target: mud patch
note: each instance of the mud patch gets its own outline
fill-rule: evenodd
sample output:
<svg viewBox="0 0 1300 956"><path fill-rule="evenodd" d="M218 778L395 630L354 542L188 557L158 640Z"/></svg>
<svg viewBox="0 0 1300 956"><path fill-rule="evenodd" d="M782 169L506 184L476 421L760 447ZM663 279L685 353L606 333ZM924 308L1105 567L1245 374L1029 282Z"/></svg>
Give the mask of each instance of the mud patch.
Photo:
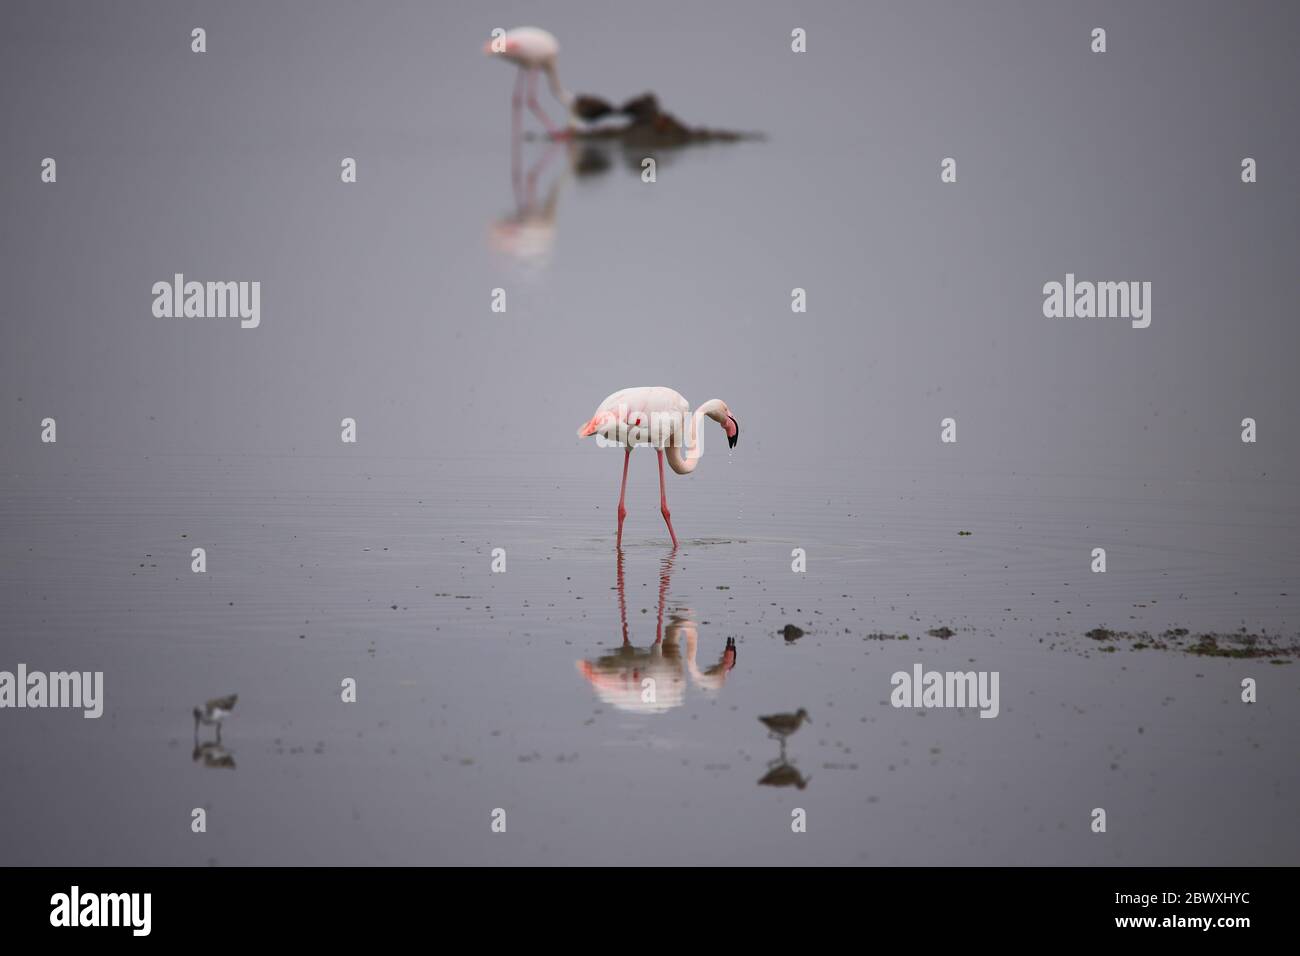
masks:
<svg viewBox="0 0 1300 956"><path fill-rule="evenodd" d="M1086 632L1086 637L1102 645L1100 650L1113 653L1122 647L1135 651L1150 650L1175 651L1197 656L1242 659L1272 659L1273 663L1285 664L1300 656L1300 634L1289 638L1243 630L1230 633L1206 632L1194 634L1186 628L1172 628L1158 633L1118 631L1103 627L1098 627Z"/></svg>

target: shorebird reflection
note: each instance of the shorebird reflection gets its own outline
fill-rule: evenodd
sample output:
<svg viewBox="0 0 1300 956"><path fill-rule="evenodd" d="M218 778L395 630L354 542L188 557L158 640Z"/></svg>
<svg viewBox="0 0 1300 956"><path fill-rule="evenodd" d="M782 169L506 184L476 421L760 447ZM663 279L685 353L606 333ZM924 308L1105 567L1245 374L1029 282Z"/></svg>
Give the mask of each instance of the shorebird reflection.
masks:
<svg viewBox="0 0 1300 956"><path fill-rule="evenodd" d="M199 742L196 735L195 744L192 753L192 760L197 763L201 761L204 766L210 768L224 768L235 769L236 766L233 753L216 740Z"/></svg>
<svg viewBox="0 0 1300 956"><path fill-rule="evenodd" d="M673 608L665 625L665 609L676 552L672 551L661 561L655 641L647 648L634 647L630 639L625 589L624 554L620 548L617 553L617 589L623 641L617 650L596 658L576 662L577 669L591 684L602 701L624 711L640 713L663 713L684 703L688 680L701 690L718 691L737 662L735 640L729 637L717 664L703 669L697 664L698 630L689 608Z"/></svg>
<svg viewBox="0 0 1300 956"><path fill-rule="evenodd" d="M758 780L758 785L763 786L783 787L794 786L801 791L806 787L811 778L805 778L798 769L796 765L784 756L784 742L781 756L769 763L767 773Z"/></svg>

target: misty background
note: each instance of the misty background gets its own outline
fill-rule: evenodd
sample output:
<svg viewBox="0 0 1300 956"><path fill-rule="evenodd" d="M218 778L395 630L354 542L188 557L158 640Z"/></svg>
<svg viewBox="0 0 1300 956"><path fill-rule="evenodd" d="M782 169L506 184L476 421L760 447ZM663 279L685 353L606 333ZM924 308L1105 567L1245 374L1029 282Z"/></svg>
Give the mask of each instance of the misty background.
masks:
<svg viewBox="0 0 1300 956"><path fill-rule="evenodd" d="M2 399L5 458L20 468L44 466L38 420L56 417L62 455L201 453L384 456L577 448L574 430L605 395L625 385L670 384L695 403L722 396L741 420L752 467L794 457L811 469L927 467L1076 474L1294 480L1298 451L1286 418L1293 408L1299 193L1286 165L1297 150L1293 40L1300 13L1290 4L803 4L706 3L510 4L133 3L124 7L48 2L9 5L0 93L8 145L0 156L5 282ZM561 37L560 74L569 88L620 100L650 89L686 123L765 132L767 141L667 153L654 185L621 170L563 187L551 266L539 275L487 251L488 222L510 212L509 103L514 71L480 53L491 28L537 21ZM195 280L261 280L263 324L153 318L150 285L178 271ZM1144 331L1117 320L1044 319L1041 286L1070 272L1081 279L1152 281L1153 323ZM573 480L606 479L615 462L574 452ZM338 421L357 418L359 446L340 448ZM958 445L938 443L939 420L958 419ZM339 178L342 157L356 157L360 181L346 187ZM1239 421L1257 419L1260 443L1242 445ZM939 160L957 159L958 183L940 184ZM1242 157L1259 161L1259 183L1240 182ZM1107 28L1109 52L1090 53L1090 30ZM44 156L58 160L58 184L39 181ZM208 53L191 53L189 30L207 29ZM808 53L790 52L792 27L808 30ZM807 289L808 313L790 312L793 287ZM508 313L489 311L494 287L507 289Z"/></svg>

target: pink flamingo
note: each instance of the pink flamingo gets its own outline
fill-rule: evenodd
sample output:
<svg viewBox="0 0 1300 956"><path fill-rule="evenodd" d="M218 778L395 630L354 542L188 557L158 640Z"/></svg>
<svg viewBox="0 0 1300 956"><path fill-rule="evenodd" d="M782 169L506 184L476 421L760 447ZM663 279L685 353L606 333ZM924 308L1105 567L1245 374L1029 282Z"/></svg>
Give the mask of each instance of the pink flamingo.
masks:
<svg viewBox="0 0 1300 956"><path fill-rule="evenodd" d="M483 52L516 64L519 68L512 100L514 135L519 136L521 123L521 107L526 86L527 103L530 109L545 127L549 136L556 140L570 136L576 127L576 119L592 120L613 111L609 104L597 97L575 96L567 91L560 82L556 65L560 45L552 33L535 27L519 27L507 31L484 44ZM536 98L538 73L545 73L551 92L564 107L569 116L569 129L562 130L554 126Z"/></svg>
<svg viewBox="0 0 1300 956"><path fill-rule="evenodd" d="M657 453L661 499L661 513L668 527L674 549L678 544L667 502L663 464L666 450L669 465L676 474L686 475L693 472L702 454L702 437L699 431L700 420L706 416L719 423L727 435L729 447L735 448L738 438L739 428L726 403L719 399L708 400L691 415L688 401L680 394L667 386L625 388L610 395L598 407L592 418L577 430L580 438L598 434L602 440L624 446L625 456L618 509L617 541L619 548L626 513L625 496L631 448L639 444L653 445Z"/></svg>

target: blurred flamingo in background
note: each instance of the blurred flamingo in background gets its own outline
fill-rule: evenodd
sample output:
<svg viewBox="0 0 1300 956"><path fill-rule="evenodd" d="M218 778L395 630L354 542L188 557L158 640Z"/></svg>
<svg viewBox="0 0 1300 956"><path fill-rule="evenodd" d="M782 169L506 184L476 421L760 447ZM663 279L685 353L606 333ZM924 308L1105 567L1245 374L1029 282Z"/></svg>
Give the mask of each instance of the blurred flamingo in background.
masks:
<svg viewBox="0 0 1300 956"><path fill-rule="evenodd" d="M546 30L534 27L517 27L494 37L485 43L483 53L496 56L515 64L519 69L512 99L514 136L518 137L521 130L521 109L525 94L529 108L545 127L549 136L557 139L572 135L578 119L590 121L612 112L612 107L602 99L590 96L575 96L567 91L560 82L556 64L559 48L557 39ZM541 107L537 97L537 81L539 73L545 73L551 92L564 107L569 118L568 128L563 130L555 126Z"/></svg>

